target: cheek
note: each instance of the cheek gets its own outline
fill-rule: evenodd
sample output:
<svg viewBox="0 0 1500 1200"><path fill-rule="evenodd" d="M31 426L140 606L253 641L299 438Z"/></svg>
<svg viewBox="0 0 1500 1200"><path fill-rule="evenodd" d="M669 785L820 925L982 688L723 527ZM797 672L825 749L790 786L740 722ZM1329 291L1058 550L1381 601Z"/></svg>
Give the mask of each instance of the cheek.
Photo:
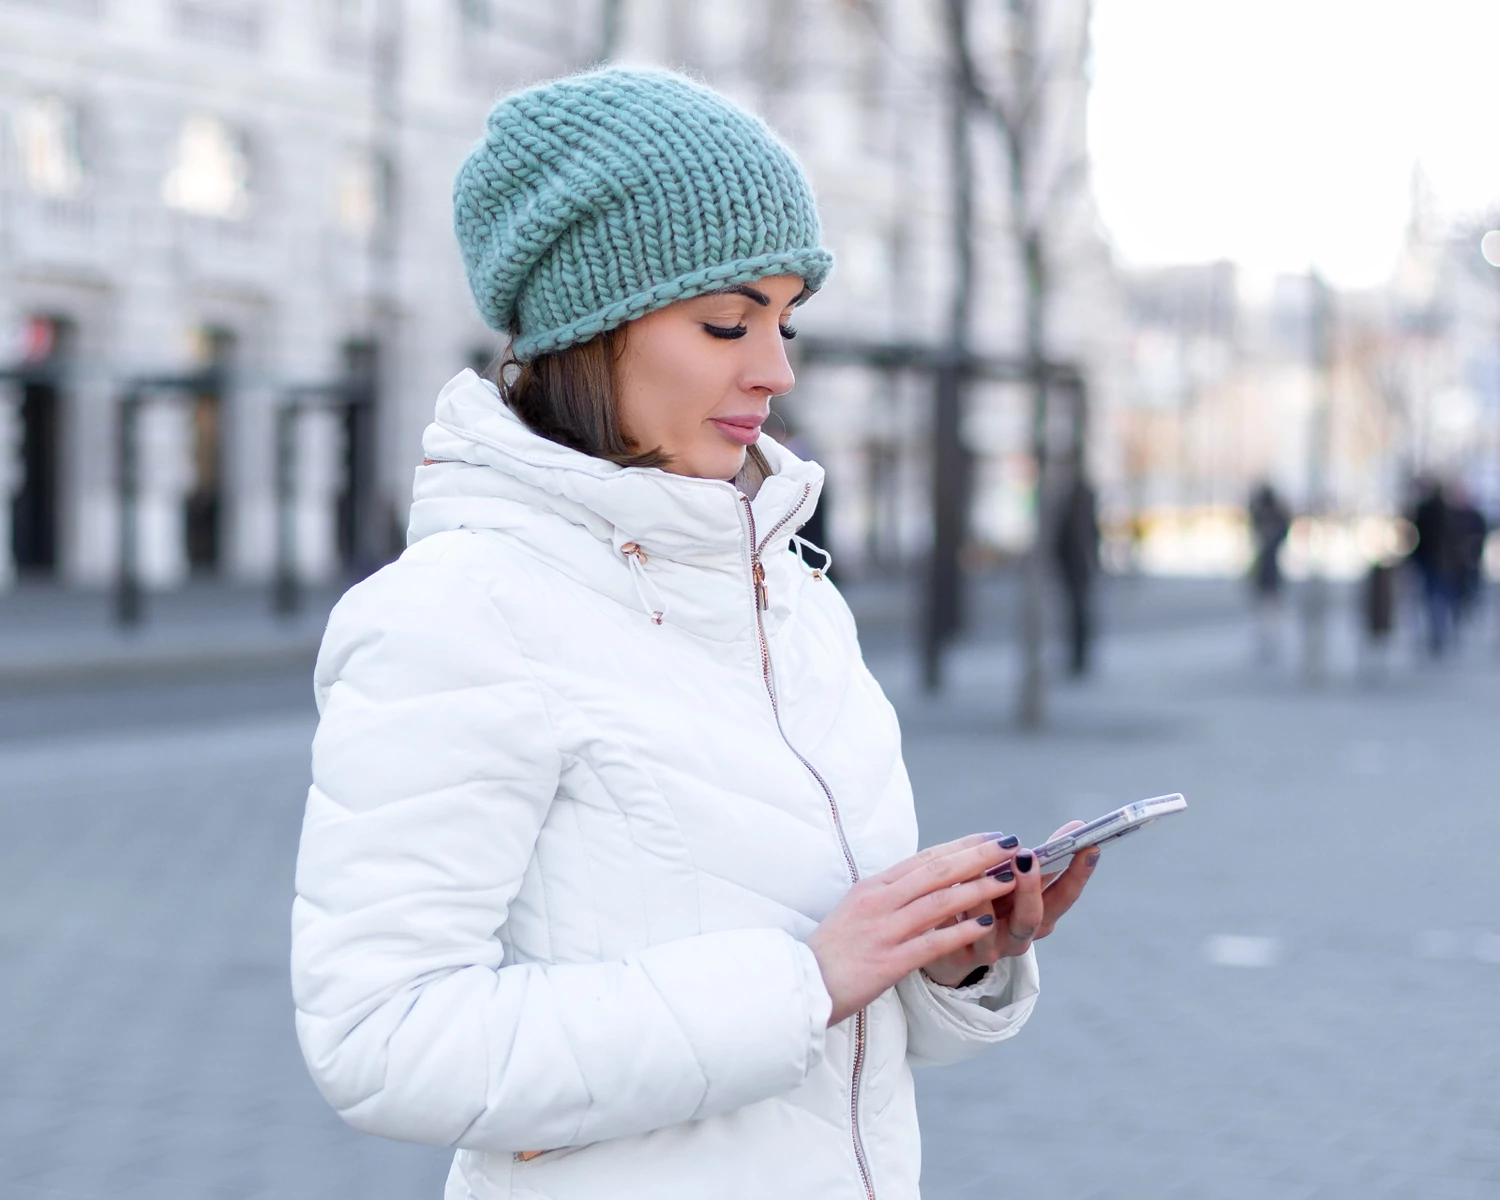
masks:
<svg viewBox="0 0 1500 1200"><path fill-rule="evenodd" d="M620 417L626 431L639 442L671 452L675 448L682 449L705 432L704 419L719 407L723 393L723 382L701 351L694 357L685 346L677 354L662 346L661 352L641 356L632 362L627 384L620 392Z"/></svg>

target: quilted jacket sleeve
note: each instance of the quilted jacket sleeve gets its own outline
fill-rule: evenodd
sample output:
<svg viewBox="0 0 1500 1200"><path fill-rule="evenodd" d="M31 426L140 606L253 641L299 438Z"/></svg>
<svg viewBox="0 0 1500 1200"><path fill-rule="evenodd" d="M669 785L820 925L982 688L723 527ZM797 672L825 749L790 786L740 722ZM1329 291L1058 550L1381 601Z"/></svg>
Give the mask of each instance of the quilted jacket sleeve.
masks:
<svg viewBox="0 0 1500 1200"><path fill-rule="evenodd" d="M934 983L918 970L896 985L908 1021L908 1056L916 1065L953 1063L975 1055L1017 1033L1029 1017L1039 995L1039 978L1034 947L1021 957L1000 959L980 981L966 988L952 989Z"/></svg>
<svg viewBox="0 0 1500 1200"><path fill-rule="evenodd" d="M505 963L499 938L563 767L542 694L499 610L476 582L442 562L402 560L350 592L331 617L316 671L321 720L298 862L293 920L292 975L298 1037L311 1072L324 1097L356 1128L394 1138L493 1151L545 1149L636 1133L726 1111L790 1089L802 1081L821 1055L830 1003L811 951L781 930L749 929L661 943L623 961L557 966Z"/></svg>

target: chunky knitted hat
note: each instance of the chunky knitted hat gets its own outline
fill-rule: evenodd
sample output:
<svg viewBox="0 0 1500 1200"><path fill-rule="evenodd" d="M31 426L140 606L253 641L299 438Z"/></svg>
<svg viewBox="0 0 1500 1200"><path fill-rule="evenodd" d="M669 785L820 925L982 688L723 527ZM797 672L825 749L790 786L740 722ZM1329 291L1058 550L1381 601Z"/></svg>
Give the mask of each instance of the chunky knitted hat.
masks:
<svg viewBox="0 0 1500 1200"><path fill-rule="evenodd" d="M571 346L678 300L778 273L801 276L811 291L823 285L833 261L821 244L811 188L791 153L764 124L712 90L669 72L610 69L560 79L501 99L488 116L485 137L468 156L454 180L455 230L480 313L490 326L513 335L512 352L523 360Z"/></svg>

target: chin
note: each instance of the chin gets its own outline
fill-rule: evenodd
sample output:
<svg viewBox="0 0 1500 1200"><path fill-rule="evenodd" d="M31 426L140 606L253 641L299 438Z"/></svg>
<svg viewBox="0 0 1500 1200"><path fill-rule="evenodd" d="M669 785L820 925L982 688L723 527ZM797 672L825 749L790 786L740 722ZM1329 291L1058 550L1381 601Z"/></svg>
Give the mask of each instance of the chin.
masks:
<svg viewBox="0 0 1500 1200"><path fill-rule="evenodd" d="M716 447L712 450L694 455L681 473L700 478L730 481L742 470L747 457L747 450L736 446L727 452L724 448Z"/></svg>

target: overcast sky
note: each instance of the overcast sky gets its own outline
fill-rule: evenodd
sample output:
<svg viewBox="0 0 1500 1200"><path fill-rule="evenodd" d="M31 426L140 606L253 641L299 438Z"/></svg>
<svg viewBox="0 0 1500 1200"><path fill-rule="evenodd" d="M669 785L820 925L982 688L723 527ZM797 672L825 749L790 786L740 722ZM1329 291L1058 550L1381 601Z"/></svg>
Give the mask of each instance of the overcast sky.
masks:
<svg viewBox="0 0 1500 1200"><path fill-rule="evenodd" d="M1096 0L1091 138L1099 208L1124 262L1135 265L1232 257L1257 275L1319 267L1337 284L1377 283L1387 275L1399 248L1410 208L1413 165L1422 164L1440 211L1452 215L1500 208L1500 0Z"/></svg>

